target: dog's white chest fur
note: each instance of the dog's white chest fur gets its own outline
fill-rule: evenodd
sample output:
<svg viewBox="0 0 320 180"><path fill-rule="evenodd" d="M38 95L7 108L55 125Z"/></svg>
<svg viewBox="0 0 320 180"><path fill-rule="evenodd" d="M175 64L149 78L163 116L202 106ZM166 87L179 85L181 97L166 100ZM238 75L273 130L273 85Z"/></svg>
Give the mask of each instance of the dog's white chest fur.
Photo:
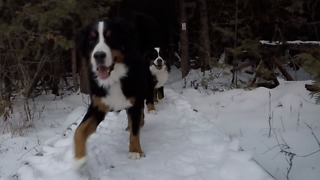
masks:
<svg viewBox="0 0 320 180"><path fill-rule="evenodd" d="M122 91L120 83L119 83L112 85L108 90L108 94L107 96L103 98L103 102L110 107L110 110L116 111L120 111L120 110L128 108L132 106L131 102L125 97Z"/></svg>
<svg viewBox="0 0 320 180"><path fill-rule="evenodd" d="M157 69L153 64L151 67L150 65L150 70L153 75L156 76L156 77L158 81L156 85L156 89L157 88L164 86L168 79L169 74L165 66L164 65L161 69Z"/></svg>
<svg viewBox="0 0 320 180"><path fill-rule="evenodd" d="M124 64L120 64L116 63L113 70L111 73L109 78L105 80L99 80L98 83L102 86L108 90L106 97L102 98L103 102L108 106L109 106L110 110L117 111L128 108L132 106L131 102L126 98L122 91L121 86L121 81L120 83L121 78L125 77L127 73L128 69L127 68Z"/></svg>

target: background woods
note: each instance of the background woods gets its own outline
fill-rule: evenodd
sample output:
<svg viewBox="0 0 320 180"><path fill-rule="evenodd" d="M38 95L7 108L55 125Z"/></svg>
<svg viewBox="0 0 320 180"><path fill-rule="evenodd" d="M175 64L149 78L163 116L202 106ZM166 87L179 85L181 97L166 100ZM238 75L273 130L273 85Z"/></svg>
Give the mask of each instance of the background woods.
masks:
<svg viewBox="0 0 320 180"><path fill-rule="evenodd" d="M278 45L275 50L269 51L262 46L259 40L277 41L283 42L295 40L310 41L319 41L320 19L320 0L263 0L259 1L253 0L239 0L229 1L217 0L213 1L205 0L105 0L85 0L81 1L73 0L50 0L16 1L0 0L0 103L0 115L6 114L5 108L9 106L12 99L21 94L26 100L46 91L51 92L56 95L60 95L66 89L78 91L78 71L80 79L80 87L82 92L88 93L87 84L83 77L85 70L81 69L82 65L74 50L74 40L76 32L84 25L94 20L111 16L121 16L130 12L141 12L149 15L157 21L159 25L158 33L160 37L158 45L167 51L166 58L172 64L181 65L183 78L187 75L190 67L195 68L200 68L204 71L209 69L216 64L217 60L224 51L227 55L226 62L230 64L236 65L238 61L248 58L252 60L254 65L258 65L261 59L269 59L283 57L288 49ZM306 51L298 48L290 51L292 65L306 65L307 69L315 75L316 81L320 82L319 53L316 45ZM186 29L182 30L182 23L186 23Z"/></svg>
<svg viewBox="0 0 320 180"><path fill-rule="evenodd" d="M69 1L60 0L54 1L48 0L46 1L1 1L0 6L1 13L0 20L0 69L1 109L0 113L6 115L8 110L6 107L10 106L10 100L17 97L21 94L26 104L28 99L36 96L44 91L49 91L56 95L67 88L73 88L77 90L77 83L69 84L68 78L72 72L76 73L77 66L75 54L73 50L75 33L82 25L107 14L111 1L99 1L99 7L97 1L83 1L67 0Z"/></svg>

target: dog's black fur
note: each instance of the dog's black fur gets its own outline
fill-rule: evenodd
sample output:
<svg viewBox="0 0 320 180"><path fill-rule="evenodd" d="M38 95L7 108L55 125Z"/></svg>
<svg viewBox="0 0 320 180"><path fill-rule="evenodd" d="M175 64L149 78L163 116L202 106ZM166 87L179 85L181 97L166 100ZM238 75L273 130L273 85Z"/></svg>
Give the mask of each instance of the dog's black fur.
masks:
<svg viewBox="0 0 320 180"><path fill-rule="evenodd" d="M116 20L111 19L91 24L84 28L79 34L76 43L77 55L88 64L88 68L91 96L91 103L83 120L76 130L74 138L75 146L75 157L79 166L84 165L86 154L86 141L90 134L94 132L99 124L104 118L109 111L117 111L126 110L128 117L128 128L130 131L130 142L129 151L131 159L138 159L144 155L140 145L139 132L141 127L144 123L144 116L143 112L144 106L144 101L148 92L152 88L146 77L150 76L149 66L143 61L143 55L144 49L153 49L150 47L142 47L138 44L143 44L144 39L139 36L138 29L133 22L128 22L124 20Z"/></svg>

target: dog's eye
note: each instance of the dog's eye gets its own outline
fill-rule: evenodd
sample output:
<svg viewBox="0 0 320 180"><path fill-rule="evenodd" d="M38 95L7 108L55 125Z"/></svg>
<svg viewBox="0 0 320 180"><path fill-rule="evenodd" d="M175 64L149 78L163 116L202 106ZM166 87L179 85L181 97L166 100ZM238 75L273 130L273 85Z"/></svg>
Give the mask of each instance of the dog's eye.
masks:
<svg viewBox="0 0 320 180"><path fill-rule="evenodd" d="M119 39L114 38L110 37L106 37L106 43L113 49L124 51L125 49L123 43L124 42Z"/></svg>
<svg viewBox="0 0 320 180"><path fill-rule="evenodd" d="M104 36L107 37L111 36L111 30L108 30L104 32Z"/></svg>
<svg viewBox="0 0 320 180"><path fill-rule="evenodd" d="M156 59L158 57L158 53L157 52L153 52L151 55L151 56L152 59Z"/></svg>
<svg viewBox="0 0 320 180"><path fill-rule="evenodd" d="M95 31L91 31L89 36L89 40L91 40L92 41L97 39L97 32Z"/></svg>

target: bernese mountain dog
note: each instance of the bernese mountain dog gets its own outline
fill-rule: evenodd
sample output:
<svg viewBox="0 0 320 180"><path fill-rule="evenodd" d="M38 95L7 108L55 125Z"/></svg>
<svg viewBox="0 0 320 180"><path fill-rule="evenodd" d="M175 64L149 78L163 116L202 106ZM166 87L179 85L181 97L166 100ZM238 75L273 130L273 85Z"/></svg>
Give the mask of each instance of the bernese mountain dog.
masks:
<svg viewBox="0 0 320 180"><path fill-rule="evenodd" d="M149 88L150 88L147 93L146 102L147 109L149 113L156 113L155 107L154 103L164 98L164 86L168 79L169 73L169 67L166 63L166 61L162 58L161 54L162 54L160 49L159 47L155 47L155 48L145 53L144 58L146 60L147 66L149 66L148 81Z"/></svg>
<svg viewBox="0 0 320 180"><path fill-rule="evenodd" d="M74 135L75 164L76 168L82 167L86 161L86 143L88 138L96 129L99 124L104 118L108 112L113 111L117 112L122 110L126 110L128 119L128 129L130 130L129 147L129 158L134 160L143 157L144 153L141 147L139 135L140 128L144 123L144 102L148 89L148 82L146 77L150 68L144 63L143 55L137 47L134 31L131 25L123 20L110 19L91 24L82 29L76 41L76 50L81 59L87 61L88 66L91 97L91 102L85 115L82 121L77 128ZM162 83L155 87L163 87ZM160 67L161 63L159 65L154 68Z"/></svg>

